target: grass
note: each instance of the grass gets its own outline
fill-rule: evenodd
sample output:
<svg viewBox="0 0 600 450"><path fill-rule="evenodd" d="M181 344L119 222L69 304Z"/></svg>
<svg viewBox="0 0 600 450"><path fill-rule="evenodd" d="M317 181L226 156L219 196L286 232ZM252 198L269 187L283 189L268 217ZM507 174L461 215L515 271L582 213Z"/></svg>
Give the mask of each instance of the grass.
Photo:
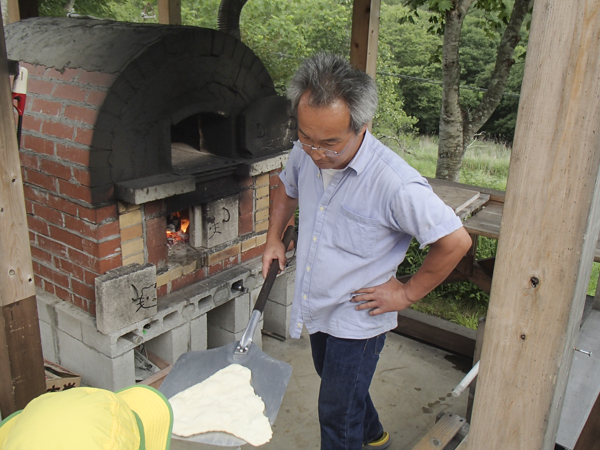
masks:
<svg viewBox="0 0 600 450"><path fill-rule="evenodd" d="M489 297L470 282L461 282L439 287L412 307L413 309L451 321L476 330L479 318L486 315ZM472 142L465 155L459 181L470 185L505 190L507 181L510 157L510 148L499 142L477 139ZM381 140L424 176L435 177L438 144L437 137L425 136L404 136L399 139L380 138ZM418 244L413 240L406 257L398 271L399 275L414 273L420 266L427 251L418 250ZM495 257L497 241L480 236L478 246L477 258ZM588 295L594 295L600 272L600 264L594 263L588 289Z"/></svg>

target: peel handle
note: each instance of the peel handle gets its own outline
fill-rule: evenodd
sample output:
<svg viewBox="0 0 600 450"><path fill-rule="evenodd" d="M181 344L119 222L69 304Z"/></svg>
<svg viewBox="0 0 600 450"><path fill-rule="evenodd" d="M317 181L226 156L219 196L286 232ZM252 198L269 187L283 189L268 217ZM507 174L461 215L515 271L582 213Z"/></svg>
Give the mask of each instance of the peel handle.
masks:
<svg viewBox="0 0 600 450"><path fill-rule="evenodd" d="M272 262L254 307L253 311L258 311L262 314L264 310L269 294L279 271L279 267L278 260L274 259ZM286 252L291 242L295 237L295 227L291 225L287 227L283 236L283 242Z"/></svg>

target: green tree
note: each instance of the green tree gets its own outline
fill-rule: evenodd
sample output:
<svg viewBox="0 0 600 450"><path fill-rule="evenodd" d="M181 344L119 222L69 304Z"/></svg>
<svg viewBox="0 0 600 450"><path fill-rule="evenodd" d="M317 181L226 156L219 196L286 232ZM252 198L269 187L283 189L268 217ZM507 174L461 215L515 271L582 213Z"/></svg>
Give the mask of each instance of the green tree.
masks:
<svg viewBox="0 0 600 450"><path fill-rule="evenodd" d="M520 39L520 30L526 16L533 6L533 0L515 0L512 4L502 0L406 0L418 17L419 7L426 6L433 13L430 17L433 27L443 34L442 67L442 80L443 84L439 131L439 144L436 177L458 181L459 174L465 150L473 137L489 119L500 102L507 83L511 68L514 64L513 53ZM486 92L482 95L481 100L475 107L466 109L461 105L461 60L460 47L461 33L467 14L472 7L480 11L488 30L504 26L504 31L497 48L494 68L490 77Z"/></svg>

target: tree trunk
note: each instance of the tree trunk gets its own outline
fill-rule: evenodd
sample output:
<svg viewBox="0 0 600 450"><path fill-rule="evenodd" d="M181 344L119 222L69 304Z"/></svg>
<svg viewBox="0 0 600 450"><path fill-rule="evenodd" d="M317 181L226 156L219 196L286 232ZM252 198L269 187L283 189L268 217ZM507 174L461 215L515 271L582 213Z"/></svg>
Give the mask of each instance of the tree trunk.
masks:
<svg viewBox="0 0 600 450"><path fill-rule="evenodd" d="M482 101L477 108L469 114L461 110L459 102L460 96L460 79L459 46L461 28L465 16L474 1L459 1L454 8L446 13L443 49L443 85L442 106L440 119L438 157L436 172L436 178L458 181L463 157L467 147L474 135L488 120L500 102L514 61L512 57L514 50L519 41L519 33L525 16L532 7L534 0L515 0L512 14L499 46L494 72Z"/></svg>
<svg viewBox="0 0 600 450"><path fill-rule="evenodd" d="M458 176L462 162L463 150L463 122L462 113L459 102L460 96L460 71L459 52L460 34L465 15L474 0L467 0L456 3L454 8L446 12L445 19L442 62L443 84L442 104L440 116L438 158L436 172L436 178L458 181Z"/></svg>

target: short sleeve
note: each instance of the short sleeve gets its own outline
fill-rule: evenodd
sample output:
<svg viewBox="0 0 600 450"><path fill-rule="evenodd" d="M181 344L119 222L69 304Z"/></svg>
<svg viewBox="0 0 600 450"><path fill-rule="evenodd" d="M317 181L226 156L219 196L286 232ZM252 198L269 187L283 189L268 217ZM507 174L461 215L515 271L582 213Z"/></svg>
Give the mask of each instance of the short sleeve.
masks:
<svg viewBox="0 0 600 450"><path fill-rule="evenodd" d="M295 145L291 151L287 162L279 177L283 184L287 195L292 198L298 198L299 195L298 190L298 182L301 158L305 153Z"/></svg>
<svg viewBox="0 0 600 450"><path fill-rule="evenodd" d="M393 221L399 230L416 238L422 248L457 230L463 226L460 219L449 206L444 203L433 191L431 187L423 177L416 177L405 184L395 192L391 204Z"/></svg>

